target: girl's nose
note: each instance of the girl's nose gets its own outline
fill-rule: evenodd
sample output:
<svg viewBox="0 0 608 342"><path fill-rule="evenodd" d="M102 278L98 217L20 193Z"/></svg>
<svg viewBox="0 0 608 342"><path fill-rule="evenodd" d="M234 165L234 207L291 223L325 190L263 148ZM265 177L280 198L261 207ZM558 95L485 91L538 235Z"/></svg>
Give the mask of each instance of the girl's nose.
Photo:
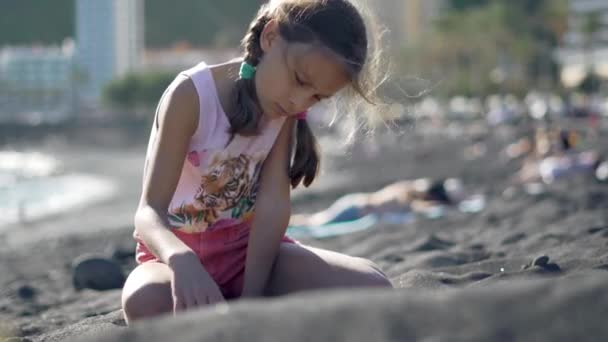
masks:
<svg viewBox="0 0 608 342"><path fill-rule="evenodd" d="M291 104L290 112L294 113L303 111L307 109L311 104L312 96L309 92L300 90L293 92L290 98L290 106Z"/></svg>

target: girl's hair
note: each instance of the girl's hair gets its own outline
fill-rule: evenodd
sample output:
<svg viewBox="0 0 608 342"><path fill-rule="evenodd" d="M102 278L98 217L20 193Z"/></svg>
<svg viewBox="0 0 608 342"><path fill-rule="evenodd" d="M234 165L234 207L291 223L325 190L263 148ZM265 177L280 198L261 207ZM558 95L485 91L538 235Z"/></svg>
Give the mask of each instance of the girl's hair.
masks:
<svg viewBox="0 0 608 342"><path fill-rule="evenodd" d="M263 55L260 43L260 36L266 24L271 20L277 20L280 34L289 43L301 43L316 44L327 48L338 56L343 63L351 79L351 88L366 100L370 100L365 87L366 82L361 73L368 59L368 37L366 25L360 11L349 0L272 0L261 7L242 42L244 49L244 61L254 66L258 65ZM312 183L320 167L320 158L318 145L311 129L306 120L298 120L297 124L293 162L291 157L294 150L290 151L290 162L289 175L291 184L294 189L302 182L307 187ZM257 97L254 79L241 79L236 82L234 109L229 116L231 134L254 135L258 133L258 126L262 112Z"/></svg>

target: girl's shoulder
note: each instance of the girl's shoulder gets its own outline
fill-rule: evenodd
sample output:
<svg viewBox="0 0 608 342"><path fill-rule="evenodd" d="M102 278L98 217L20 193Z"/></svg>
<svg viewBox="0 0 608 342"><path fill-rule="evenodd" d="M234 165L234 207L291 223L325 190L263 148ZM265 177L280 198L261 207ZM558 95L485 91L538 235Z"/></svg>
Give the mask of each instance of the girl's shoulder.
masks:
<svg viewBox="0 0 608 342"><path fill-rule="evenodd" d="M230 105L230 100L236 79L237 81L241 59L234 59L221 64L212 65L208 66L208 69L214 90L217 94L217 96L225 111Z"/></svg>
<svg viewBox="0 0 608 342"><path fill-rule="evenodd" d="M199 104L199 99L196 88L192 80L187 77L182 76L178 76L166 90L162 96L158 108L156 128L158 129L161 124L165 125L168 120L172 122L182 122L184 127L197 127L199 118L198 112Z"/></svg>

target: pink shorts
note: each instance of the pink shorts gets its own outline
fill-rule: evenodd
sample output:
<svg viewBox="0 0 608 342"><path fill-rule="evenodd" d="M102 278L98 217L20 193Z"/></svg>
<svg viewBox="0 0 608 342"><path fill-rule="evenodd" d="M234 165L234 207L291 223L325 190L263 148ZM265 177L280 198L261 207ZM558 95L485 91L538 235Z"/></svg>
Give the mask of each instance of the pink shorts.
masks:
<svg viewBox="0 0 608 342"><path fill-rule="evenodd" d="M182 232L178 230L173 230L174 234L197 254L202 264L219 286L226 300L240 297L242 291L247 250L250 228L249 223L240 224L215 230L192 234ZM139 265L147 262L162 262L150 252L141 239L135 237L137 242L135 259ZM284 235L282 242L291 243L300 243Z"/></svg>

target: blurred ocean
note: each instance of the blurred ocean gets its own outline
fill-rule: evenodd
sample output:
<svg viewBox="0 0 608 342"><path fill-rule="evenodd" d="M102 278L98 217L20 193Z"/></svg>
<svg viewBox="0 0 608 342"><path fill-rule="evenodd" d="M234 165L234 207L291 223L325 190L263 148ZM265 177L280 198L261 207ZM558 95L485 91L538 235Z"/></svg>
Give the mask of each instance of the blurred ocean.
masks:
<svg viewBox="0 0 608 342"><path fill-rule="evenodd" d="M118 187L112 180L96 175L81 173L63 173L60 162L51 156L35 152L0 151L0 228L5 228L11 224L26 223L52 215L67 212L74 210L74 214L78 215L77 209L98 201L109 199L117 193Z"/></svg>

